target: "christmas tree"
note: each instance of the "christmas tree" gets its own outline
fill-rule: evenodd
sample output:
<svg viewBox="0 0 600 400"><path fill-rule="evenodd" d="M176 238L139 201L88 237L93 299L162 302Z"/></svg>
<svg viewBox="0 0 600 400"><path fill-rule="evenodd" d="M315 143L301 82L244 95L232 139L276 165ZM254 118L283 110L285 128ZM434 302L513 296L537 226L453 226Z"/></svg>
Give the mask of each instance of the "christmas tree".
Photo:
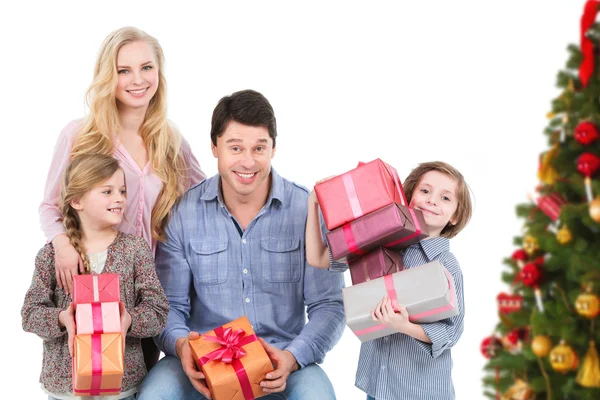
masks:
<svg viewBox="0 0 600 400"><path fill-rule="evenodd" d="M558 72L557 84L562 93L552 101L545 132L550 147L539 155L539 186L532 189L531 202L516 206L517 215L524 220L523 233L514 239L516 250L503 261L507 267L501 278L509 285L508 291L497 296L500 321L493 334L481 341L481 351L486 358L484 385L486 396L493 399L578 399L600 399L600 365L596 348L600 341L600 326L595 319L600 312L600 173L600 144L598 131L600 127L600 24L595 23L600 1L592 0L586 2L581 21L581 44L568 46L569 56L565 68Z"/></svg>

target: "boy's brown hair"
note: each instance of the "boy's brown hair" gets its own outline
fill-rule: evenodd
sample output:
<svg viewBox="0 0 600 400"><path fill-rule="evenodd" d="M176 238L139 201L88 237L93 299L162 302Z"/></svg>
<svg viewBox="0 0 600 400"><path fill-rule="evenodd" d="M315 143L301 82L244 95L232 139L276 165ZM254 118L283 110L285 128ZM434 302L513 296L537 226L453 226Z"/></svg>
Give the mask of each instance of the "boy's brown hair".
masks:
<svg viewBox="0 0 600 400"><path fill-rule="evenodd" d="M440 234L441 237L451 238L455 236L466 226L470 219L472 214L472 204L470 192L463 175L456 169L447 163L439 161L420 163L415 169L413 169L402 185L406 194L408 202L410 203L414 189L419 183L424 174L430 171L436 171L445 174L453 179L457 182L456 192L457 208L453 217L456 221L455 225L450 222L443 228Z"/></svg>

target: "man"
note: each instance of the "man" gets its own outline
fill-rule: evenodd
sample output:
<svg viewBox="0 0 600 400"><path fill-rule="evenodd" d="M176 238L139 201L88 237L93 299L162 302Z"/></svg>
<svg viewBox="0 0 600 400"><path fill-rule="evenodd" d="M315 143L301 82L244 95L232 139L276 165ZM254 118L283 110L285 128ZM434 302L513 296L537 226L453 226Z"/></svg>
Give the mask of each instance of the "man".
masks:
<svg viewBox="0 0 600 400"><path fill-rule="evenodd" d="M339 339L344 329L344 315L341 293L344 275L326 270L314 268L306 263L304 249L308 190L280 177L270 165L276 151L276 121L272 107L266 98L256 91L244 90L221 99L213 112L211 133L212 151L218 162L218 174L191 188L173 211L166 231L167 241L159 245L156 258L157 273L171 305L166 327L157 338L157 344L166 355L151 371L140 387L139 399L203 399L212 396L203 381L204 375L195 368L188 340L242 316L247 316L276 368L260 383L266 393L281 393L264 399L335 399L333 388L324 371L317 364ZM305 322L305 307L309 322Z"/></svg>

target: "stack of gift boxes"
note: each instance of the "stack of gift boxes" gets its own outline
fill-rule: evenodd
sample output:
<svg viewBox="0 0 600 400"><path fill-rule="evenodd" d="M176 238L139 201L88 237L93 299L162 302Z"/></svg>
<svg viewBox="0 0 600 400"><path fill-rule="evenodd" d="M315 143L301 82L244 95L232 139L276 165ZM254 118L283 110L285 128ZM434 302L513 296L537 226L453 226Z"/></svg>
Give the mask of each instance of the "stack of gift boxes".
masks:
<svg viewBox="0 0 600 400"><path fill-rule="evenodd" d="M94 396L120 394L124 369L124 345L121 330L121 322L119 306L120 300L120 293L119 274L97 274L78 275L74 277L73 301L75 305L76 335L74 339L73 364L73 386L74 394L78 396Z"/></svg>
<svg viewBox="0 0 600 400"><path fill-rule="evenodd" d="M385 295L389 296L396 311L399 303L406 307L412 321L416 323L434 322L458 314L453 278L442 265L436 261L417 267L405 270L398 251L428 237L428 231L422 212L409 207L401 182L395 169L380 159L360 164L357 168L316 185L315 189L325 224L329 231L326 236L333 260L348 263L353 285L342 290L347 324L362 342L396 333L393 330L372 320L371 312Z"/></svg>

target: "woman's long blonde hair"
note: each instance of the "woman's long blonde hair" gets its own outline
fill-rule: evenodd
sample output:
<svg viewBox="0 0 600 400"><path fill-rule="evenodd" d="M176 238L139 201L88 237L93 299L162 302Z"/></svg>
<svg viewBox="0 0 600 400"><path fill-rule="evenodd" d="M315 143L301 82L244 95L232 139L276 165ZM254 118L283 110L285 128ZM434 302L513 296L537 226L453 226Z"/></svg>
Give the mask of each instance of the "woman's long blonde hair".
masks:
<svg viewBox="0 0 600 400"><path fill-rule="evenodd" d="M159 80L157 91L151 100L143 123L140 129L140 134L147 148L149 160L153 170L163 183L163 187L152 210L151 221L152 237L157 240L164 240L164 228L173 205L184 192L184 183L186 179L186 165L180 152L181 136L167 118L166 107L166 81L163 73L164 59L163 50L156 39L139 29L131 27L125 27L112 32L104 41L97 59L93 81L87 93L87 101L90 111L87 115L72 149L71 158L90 153L113 154L115 149L112 135L118 135L121 129L115 93L118 81L117 66L117 53L123 45L138 41L144 41L152 47L156 58Z"/></svg>
<svg viewBox="0 0 600 400"><path fill-rule="evenodd" d="M119 162L111 156L100 154L86 154L73 159L67 167L64 173L59 204L63 217L63 223L66 230L66 234L69 239L71 244L79 254L84 264L85 272L90 273L89 259L83 246L83 232L80 219L76 210L72 207L71 202L82 198L87 192L91 190L100 183L112 177L116 171L120 169Z"/></svg>

